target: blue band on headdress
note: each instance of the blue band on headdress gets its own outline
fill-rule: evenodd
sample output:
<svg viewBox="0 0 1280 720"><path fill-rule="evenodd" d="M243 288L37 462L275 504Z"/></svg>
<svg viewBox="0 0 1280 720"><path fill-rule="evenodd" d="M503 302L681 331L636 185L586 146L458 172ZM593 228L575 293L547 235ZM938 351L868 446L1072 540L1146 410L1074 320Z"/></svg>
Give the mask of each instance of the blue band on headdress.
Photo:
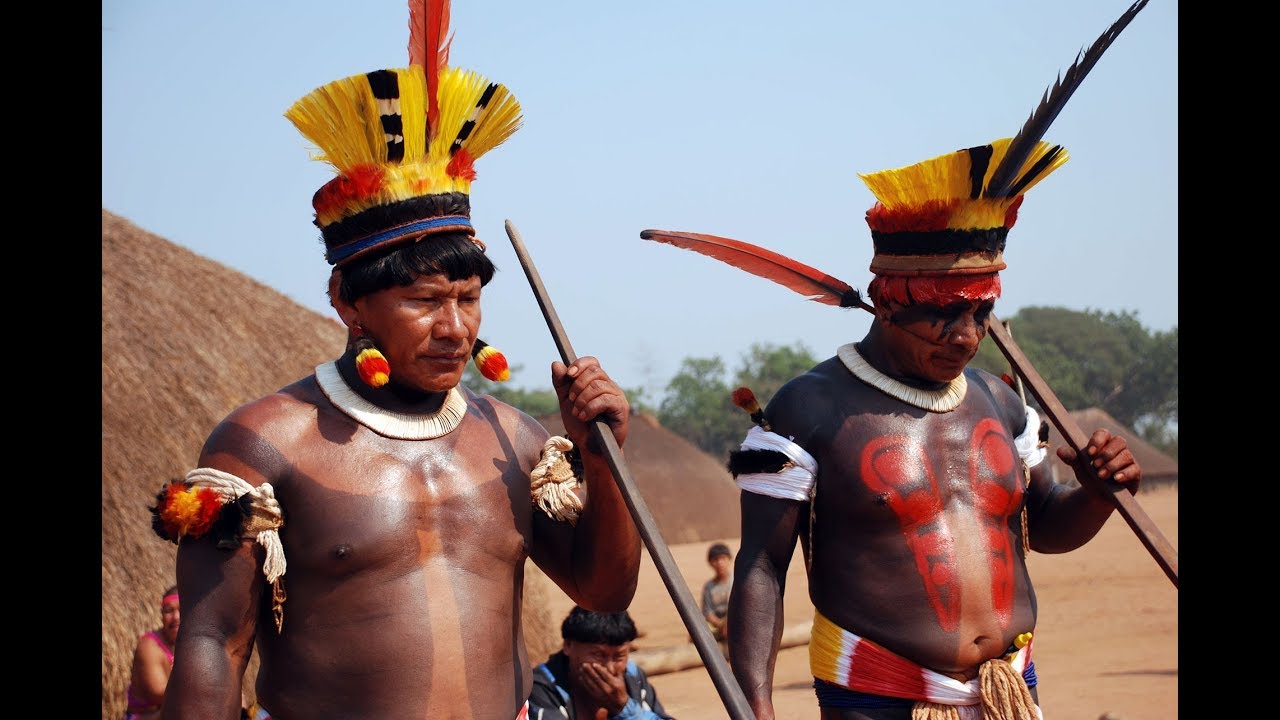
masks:
<svg viewBox="0 0 1280 720"><path fill-rule="evenodd" d="M461 215L451 215L430 218L391 228L331 250L327 254L326 258L330 264L336 264L358 253L390 240L400 239L410 235L441 228L474 230L469 218Z"/></svg>

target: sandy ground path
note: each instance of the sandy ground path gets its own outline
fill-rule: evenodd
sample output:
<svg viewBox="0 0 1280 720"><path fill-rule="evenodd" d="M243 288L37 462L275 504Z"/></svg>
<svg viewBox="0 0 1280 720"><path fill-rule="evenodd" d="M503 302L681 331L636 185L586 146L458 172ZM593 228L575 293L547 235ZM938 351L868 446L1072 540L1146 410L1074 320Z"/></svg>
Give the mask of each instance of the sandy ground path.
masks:
<svg viewBox="0 0 1280 720"><path fill-rule="evenodd" d="M1032 555L1030 566L1040 605L1035 650L1040 698L1046 720L1096 720L1105 713L1111 713L1109 720L1175 720L1178 716L1178 591L1121 516L1115 513L1095 539L1079 551L1061 555ZM641 570L640 588L630 610L643 636L635 643L638 651L689 643L689 636L655 565L646 552ZM654 675L653 680L666 710L679 720L712 720L728 717L719 694L704 667ZM774 700L778 720L817 720L806 645L781 650L776 665ZM1176 488L1158 488L1137 495L1138 503L1174 548L1178 546L1178 493ZM709 542L674 546L670 550L696 602L702 583L711 575L704 556ZM788 626L813 620L801 559L797 554L790 569L784 607ZM737 552L737 538L724 539ZM560 600L567 613L568 599Z"/></svg>

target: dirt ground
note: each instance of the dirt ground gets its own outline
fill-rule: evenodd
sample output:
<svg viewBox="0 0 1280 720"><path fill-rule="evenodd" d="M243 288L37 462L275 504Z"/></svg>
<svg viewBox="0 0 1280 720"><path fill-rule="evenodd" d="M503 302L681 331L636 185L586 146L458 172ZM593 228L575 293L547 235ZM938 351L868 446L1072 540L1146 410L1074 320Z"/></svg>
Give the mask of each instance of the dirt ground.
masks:
<svg viewBox="0 0 1280 720"><path fill-rule="evenodd" d="M1029 561L1039 605L1035 655L1041 705L1046 720L1152 720L1172 720L1178 718L1178 590L1120 514L1116 512L1090 544L1070 554L1032 556ZM630 610L642 635L635 644L638 652L689 644L689 635L655 565L646 552L641 570L640 588ZM666 710L678 720L712 720L729 716L707 670L701 666L651 677ZM783 649L777 659L773 696L778 720L816 720L817 712L805 644ZM1137 495L1138 504L1175 550L1178 546L1178 489L1154 488ZM710 571L704 559L708 542L673 546L670 550L695 601ZM813 620L800 556L792 561L784 607L788 627ZM737 552L737 537L724 540Z"/></svg>

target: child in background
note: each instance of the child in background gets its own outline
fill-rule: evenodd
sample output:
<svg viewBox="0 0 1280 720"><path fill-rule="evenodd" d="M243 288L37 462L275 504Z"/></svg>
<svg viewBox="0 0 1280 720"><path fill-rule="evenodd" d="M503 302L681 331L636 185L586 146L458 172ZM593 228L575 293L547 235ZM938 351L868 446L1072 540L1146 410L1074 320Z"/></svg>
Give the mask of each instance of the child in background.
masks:
<svg viewBox="0 0 1280 720"><path fill-rule="evenodd" d="M708 550L707 561L715 575L705 583L702 590L701 605L704 615L713 635L727 656L726 636L728 607L733 578L732 572L733 564L732 552L726 544L718 542L711 545Z"/></svg>

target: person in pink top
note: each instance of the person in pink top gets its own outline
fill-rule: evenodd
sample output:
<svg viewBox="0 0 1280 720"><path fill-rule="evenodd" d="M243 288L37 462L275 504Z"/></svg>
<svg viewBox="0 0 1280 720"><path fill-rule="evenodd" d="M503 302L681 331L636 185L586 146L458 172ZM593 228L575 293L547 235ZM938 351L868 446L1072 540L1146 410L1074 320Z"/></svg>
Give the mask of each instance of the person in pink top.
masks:
<svg viewBox="0 0 1280 720"><path fill-rule="evenodd" d="M130 684L127 691L127 707L124 720L158 720L173 663L175 647L180 624L180 606L176 585L166 589L162 595L160 607L161 626L140 635L134 652Z"/></svg>

